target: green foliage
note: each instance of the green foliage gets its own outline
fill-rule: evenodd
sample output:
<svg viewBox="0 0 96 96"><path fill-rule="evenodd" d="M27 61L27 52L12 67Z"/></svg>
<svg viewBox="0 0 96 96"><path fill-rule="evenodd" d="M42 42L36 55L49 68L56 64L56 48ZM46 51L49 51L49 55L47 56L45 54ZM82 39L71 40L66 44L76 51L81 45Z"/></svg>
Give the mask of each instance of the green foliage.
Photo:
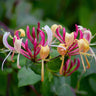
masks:
<svg viewBox="0 0 96 96"><path fill-rule="evenodd" d="M36 74L29 68L23 67L18 73L18 81L19 79L18 86L20 87L28 85L32 85L36 83L41 80L41 76Z"/></svg>

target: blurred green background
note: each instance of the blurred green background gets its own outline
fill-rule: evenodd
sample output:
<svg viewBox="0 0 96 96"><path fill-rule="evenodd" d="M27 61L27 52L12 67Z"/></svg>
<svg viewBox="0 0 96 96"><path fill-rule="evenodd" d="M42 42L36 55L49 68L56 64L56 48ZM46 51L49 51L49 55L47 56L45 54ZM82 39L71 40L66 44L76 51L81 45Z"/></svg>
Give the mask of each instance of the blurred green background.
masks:
<svg viewBox="0 0 96 96"><path fill-rule="evenodd" d="M75 30L75 24L81 25L91 30L92 34L95 34L96 30L96 0L0 0L0 28L2 28L6 31L8 31L15 32L13 31L19 28L28 25L36 25L38 21L42 24L40 25L44 25L48 24L50 26L55 23L58 24L60 24L64 26L69 30L72 30L68 32L70 32ZM82 76L80 72L77 71L71 75L72 76L59 78L55 77L54 79L51 83L49 82L47 77L45 77L45 82L42 83L40 82L34 85L36 89L36 90L33 87L31 91L31 89L30 86L18 87L17 69L15 69L16 65L13 70L10 67L4 71L2 72L0 69L0 96L39 96L41 95L37 95L40 94L42 94L42 96L75 96L74 93L75 92L77 96L95 96L96 94L96 65L93 59L93 61L90 62L93 63L92 67L86 74ZM1 65L3 60L6 55L7 54L4 54L0 53L0 65ZM3 33L0 29L0 48L3 48L2 41L2 35ZM93 39L92 42L96 42L96 39ZM59 87L63 84L65 84L63 87ZM38 93L39 94L37 94L35 92L37 89ZM71 90L69 89L72 88L74 88ZM95 53L96 51L95 52L96 49L94 49ZM8 62L10 63L10 59ZM66 81L67 83L67 84L65 83ZM76 91L72 91L72 90L74 90Z"/></svg>

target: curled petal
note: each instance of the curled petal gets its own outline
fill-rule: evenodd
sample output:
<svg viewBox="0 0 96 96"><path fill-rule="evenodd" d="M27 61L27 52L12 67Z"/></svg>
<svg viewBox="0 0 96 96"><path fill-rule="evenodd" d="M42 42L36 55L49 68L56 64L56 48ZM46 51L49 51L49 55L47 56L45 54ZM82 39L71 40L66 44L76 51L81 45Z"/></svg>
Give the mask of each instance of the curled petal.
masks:
<svg viewBox="0 0 96 96"><path fill-rule="evenodd" d="M50 45L52 41L52 38L53 34L50 28L48 28L50 27L46 25L41 29L44 29L47 34L48 38L47 41L48 39L48 45Z"/></svg>
<svg viewBox="0 0 96 96"><path fill-rule="evenodd" d="M66 48L62 46L58 45L49 45L52 47L59 47L64 49L65 51L66 49Z"/></svg>
<svg viewBox="0 0 96 96"><path fill-rule="evenodd" d="M3 43L5 47L11 50L14 50L14 48L9 45L7 39L10 34L10 32L5 32L5 34L3 36Z"/></svg>
<svg viewBox="0 0 96 96"><path fill-rule="evenodd" d="M83 26L78 25L78 29L82 30L83 28Z"/></svg>
<svg viewBox="0 0 96 96"><path fill-rule="evenodd" d="M11 50L3 61L2 64L2 68L1 68L3 71L3 67L6 60L10 55L12 51Z"/></svg>

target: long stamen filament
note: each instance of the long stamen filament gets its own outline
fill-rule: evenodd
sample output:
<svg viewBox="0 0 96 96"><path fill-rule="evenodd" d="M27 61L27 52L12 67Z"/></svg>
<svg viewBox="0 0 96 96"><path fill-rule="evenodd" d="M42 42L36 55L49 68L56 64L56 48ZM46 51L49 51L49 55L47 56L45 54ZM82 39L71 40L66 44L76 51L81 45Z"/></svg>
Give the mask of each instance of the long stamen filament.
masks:
<svg viewBox="0 0 96 96"><path fill-rule="evenodd" d="M90 64L85 54L84 56L87 63L87 67L85 68L89 69L90 68Z"/></svg>
<svg viewBox="0 0 96 96"><path fill-rule="evenodd" d="M86 68L84 63L82 55L80 53L81 60L83 65L84 71L85 72L86 72Z"/></svg>
<svg viewBox="0 0 96 96"><path fill-rule="evenodd" d="M62 55L62 63L60 69L60 74L62 75L63 74L62 70L63 70L64 59L64 55Z"/></svg>
<svg viewBox="0 0 96 96"><path fill-rule="evenodd" d="M10 51L2 63L2 67L1 67L3 71L3 67L6 60L10 55L12 51Z"/></svg>
<svg viewBox="0 0 96 96"><path fill-rule="evenodd" d="M44 79L44 60L42 60L42 64L41 73L41 80L43 83Z"/></svg>
<svg viewBox="0 0 96 96"><path fill-rule="evenodd" d="M80 54L89 56L93 56L93 54L83 53L85 52L80 52Z"/></svg>

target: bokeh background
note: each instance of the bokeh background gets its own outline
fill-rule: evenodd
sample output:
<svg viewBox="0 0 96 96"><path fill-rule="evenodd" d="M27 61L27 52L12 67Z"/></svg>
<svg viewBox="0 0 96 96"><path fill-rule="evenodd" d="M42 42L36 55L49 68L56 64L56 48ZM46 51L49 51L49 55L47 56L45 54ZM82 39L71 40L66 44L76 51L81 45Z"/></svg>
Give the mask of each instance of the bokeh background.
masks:
<svg viewBox="0 0 96 96"><path fill-rule="evenodd" d="M4 47L2 43L2 37L3 33L1 29L3 28L4 31L7 31L14 32L14 30L18 29L27 25L31 25L32 26L36 25L38 21L42 24L40 25L44 25L48 24L50 26L55 23L56 24L60 24L67 28L69 31L70 32L74 31L75 29L75 24L81 25L91 30L92 34L95 34L96 30L96 0L0 0L0 48L2 48ZM91 63L93 67L84 75L82 76L78 71L74 73L69 77L61 77L64 79L56 79L54 82L56 86L55 90L54 87L51 87L51 83L48 81L47 81L42 84L39 81L39 83L34 85L36 89L36 90L33 87L31 91L31 89L29 86L19 87L18 86L17 69L11 69L10 67L4 71L2 72L0 69L0 96L40 96L34 92L36 91L37 90L39 94L42 94L42 96L75 96L75 95L72 94L75 92L72 91L74 88L77 96L95 96L96 94L96 65L93 60ZM67 85L62 88L60 86L65 82L70 83L71 88L73 88L71 91L70 91L68 86ZM0 65L1 65L3 60L6 55L7 54L0 53ZM92 41L92 42L96 42L96 41L95 37ZM94 47L94 51L96 52L95 49ZM70 80L67 78L71 78ZM91 56L89 59L91 58L92 60Z"/></svg>

